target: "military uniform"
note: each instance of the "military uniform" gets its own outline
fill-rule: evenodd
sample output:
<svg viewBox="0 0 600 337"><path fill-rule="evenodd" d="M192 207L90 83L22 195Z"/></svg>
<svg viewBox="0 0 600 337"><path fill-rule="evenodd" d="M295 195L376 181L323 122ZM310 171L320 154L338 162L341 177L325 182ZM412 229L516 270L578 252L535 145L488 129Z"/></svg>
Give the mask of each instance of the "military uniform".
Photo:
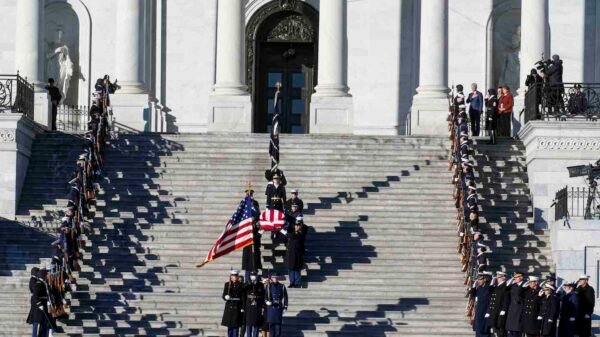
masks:
<svg viewBox="0 0 600 337"><path fill-rule="evenodd" d="M539 332L541 337L552 337L556 336L557 319L559 312L559 300L555 294L551 294L550 296L543 295L540 299L540 308L538 316Z"/></svg>
<svg viewBox="0 0 600 337"><path fill-rule="evenodd" d="M290 287L297 288L301 287L301 279L300 272L304 266L305 242L307 227L302 222L302 220L297 220L301 224L301 228L299 232L295 232L295 226L289 229L286 256L286 264L289 271L289 275Z"/></svg>
<svg viewBox="0 0 600 337"><path fill-rule="evenodd" d="M529 337L537 337L539 333L538 319L539 307L539 288L532 288L528 287L523 293L523 299L521 319L521 330Z"/></svg>
<svg viewBox="0 0 600 337"><path fill-rule="evenodd" d="M253 244L243 248L242 261L242 269L246 271L246 276L245 281L249 283L249 275L252 271L256 272L257 270L262 269L261 244L261 240L260 227L258 223L260 216L260 210L258 202L256 200L252 200L253 202L253 210L252 210L254 222L253 227Z"/></svg>
<svg viewBox="0 0 600 337"><path fill-rule="evenodd" d="M243 315L242 310L244 307L244 288L242 283L238 281L239 282L225 282L222 297L225 302L225 306L223 315L221 325L228 327L228 336L230 337L239 335L233 331L237 331L243 324Z"/></svg>
<svg viewBox="0 0 600 337"><path fill-rule="evenodd" d="M286 193L285 186L281 183L276 187L275 184L269 183L267 186L265 193L267 197L266 204L267 209L275 209L284 212L284 203L286 200Z"/></svg>
<svg viewBox="0 0 600 337"><path fill-rule="evenodd" d="M245 299L244 314L246 329L252 337L257 337L259 328L263 323L263 310L265 295L265 290L263 284L258 280L249 282L245 289Z"/></svg>
<svg viewBox="0 0 600 337"><path fill-rule="evenodd" d="M39 270L37 268L33 269L29 284L29 289L31 294L30 303L31 307L26 322L33 325L32 330L32 337L47 337L50 327L50 323L48 317L48 308L47 304L48 300L48 294L45 282L43 281L46 275L45 271Z"/></svg>
<svg viewBox="0 0 600 337"><path fill-rule="evenodd" d="M490 301L486 315L489 327L491 327L496 337L504 337L506 333L505 332L506 317L505 306L507 299L507 289L506 282L502 282L502 283L494 286L491 292ZM501 315L502 311L504 314Z"/></svg>
<svg viewBox="0 0 600 337"><path fill-rule="evenodd" d="M520 322L522 307L523 302L522 295L525 289L522 287L523 281L519 283L512 283L508 288L508 307L506 320L506 324L507 336L512 337L512 336L519 337L521 336L521 327Z"/></svg>
<svg viewBox="0 0 600 337"><path fill-rule="evenodd" d="M561 301L560 316L558 332L558 337L574 337L575 333L575 321L577 316L578 308L578 300L576 291L571 291L570 293L563 295Z"/></svg>
<svg viewBox="0 0 600 337"><path fill-rule="evenodd" d="M270 283L267 287L267 292L266 303L267 307L266 312L266 320L269 326L270 337L281 337L281 326L283 318L283 312L288 308L288 296L286 287L278 282L276 283Z"/></svg>
<svg viewBox="0 0 600 337"><path fill-rule="evenodd" d="M579 304L578 313L575 326L576 326L576 332L579 337L587 337L591 336L591 319L593 315L595 303L595 295L594 290L589 284L584 287L582 286L577 287L578 302Z"/></svg>
<svg viewBox="0 0 600 337"><path fill-rule="evenodd" d="M473 320L473 330L476 334L475 337L489 337L491 328L488 324L488 322L485 316L490 302L490 295L491 289L488 283L484 284L484 285L472 288L471 293L472 297L475 298L475 310Z"/></svg>
<svg viewBox="0 0 600 337"><path fill-rule="evenodd" d="M300 198L296 197L297 198L291 198L286 201L285 206L286 212L290 212L292 204L298 205L297 206L297 212L302 213L304 205L302 200Z"/></svg>

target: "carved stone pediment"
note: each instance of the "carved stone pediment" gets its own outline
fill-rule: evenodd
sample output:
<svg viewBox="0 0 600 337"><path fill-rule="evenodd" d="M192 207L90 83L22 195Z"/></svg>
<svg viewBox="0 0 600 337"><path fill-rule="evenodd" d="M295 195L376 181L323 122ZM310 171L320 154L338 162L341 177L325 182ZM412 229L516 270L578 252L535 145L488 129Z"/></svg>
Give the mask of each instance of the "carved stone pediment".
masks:
<svg viewBox="0 0 600 337"><path fill-rule="evenodd" d="M314 32L312 26L306 23L302 16L298 15L291 15L286 17L274 26L267 35L267 41L273 42L280 41L313 42Z"/></svg>

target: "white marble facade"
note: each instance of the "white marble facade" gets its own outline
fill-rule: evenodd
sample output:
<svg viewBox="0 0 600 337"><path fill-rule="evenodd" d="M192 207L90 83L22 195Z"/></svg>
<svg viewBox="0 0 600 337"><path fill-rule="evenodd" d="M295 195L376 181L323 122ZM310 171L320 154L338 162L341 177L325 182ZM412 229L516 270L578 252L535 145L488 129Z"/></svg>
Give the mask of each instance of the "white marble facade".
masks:
<svg viewBox="0 0 600 337"><path fill-rule="evenodd" d="M482 90L506 82L516 89L522 85L523 75L542 54L559 54L565 61L564 80L568 82L600 82L600 2L592 0L200 0L0 0L4 28L0 34L0 73L10 74L18 71L35 81L42 81L51 74L65 79L61 84L69 104L86 104L96 78L109 74L123 85L115 115L123 125L137 130L183 132L227 131L253 131L255 98L244 90L254 83L246 83L247 49L244 30L249 21L271 2L287 7L302 1L319 13L317 69L318 84L311 100L310 132L386 135L413 133L439 134L443 132L445 96L453 85L476 82Z"/></svg>

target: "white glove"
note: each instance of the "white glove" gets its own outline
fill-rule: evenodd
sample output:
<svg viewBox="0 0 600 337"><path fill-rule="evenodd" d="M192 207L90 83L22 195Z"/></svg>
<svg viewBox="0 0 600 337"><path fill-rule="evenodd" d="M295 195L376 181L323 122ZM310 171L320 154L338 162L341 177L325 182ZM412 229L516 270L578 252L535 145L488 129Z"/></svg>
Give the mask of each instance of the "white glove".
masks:
<svg viewBox="0 0 600 337"><path fill-rule="evenodd" d="M552 319L548 319L548 322L552 323L554 321Z"/></svg>
<svg viewBox="0 0 600 337"><path fill-rule="evenodd" d="M229 300L230 298L230 296L229 295L225 295L225 300Z"/></svg>
<svg viewBox="0 0 600 337"><path fill-rule="evenodd" d="M503 316L507 313L505 311L501 311L499 315L502 316Z"/></svg>
<svg viewBox="0 0 600 337"><path fill-rule="evenodd" d="M266 301L266 305L269 306L273 305L272 304L272 302L270 301Z"/></svg>
<svg viewBox="0 0 600 337"><path fill-rule="evenodd" d="M261 235L263 235L264 231L264 229L263 231L262 229L257 232Z"/></svg>
<svg viewBox="0 0 600 337"><path fill-rule="evenodd" d="M490 316L489 312L488 314L487 312L484 317L485 318L489 318Z"/></svg>
<svg viewBox="0 0 600 337"><path fill-rule="evenodd" d="M543 319L540 315L539 317L538 315L537 320L542 320Z"/></svg>
<svg viewBox="0 0 600 337"><path fill-rule="evenodd" d="M280 231L283 235L287 235L287 231L285 229L281 229Z"/></svg>
<svg viewBox="0 0 600 337"><path fill-rule="evenodd" d="M570 322L574 322L575 321L575 317L571 317L569 320Z"/></svg>
<svg viewBox="0 0 600 337"><path fill-rule="evenodd" d="M244 309L241 309L241 312L244 312Z"/></svg>
<svg viewBox="0 0 600 337"><path fill-rule="evenodd" d="M586 319L590 319L591 318L590 315L587 314L583 317Z"/></svg>

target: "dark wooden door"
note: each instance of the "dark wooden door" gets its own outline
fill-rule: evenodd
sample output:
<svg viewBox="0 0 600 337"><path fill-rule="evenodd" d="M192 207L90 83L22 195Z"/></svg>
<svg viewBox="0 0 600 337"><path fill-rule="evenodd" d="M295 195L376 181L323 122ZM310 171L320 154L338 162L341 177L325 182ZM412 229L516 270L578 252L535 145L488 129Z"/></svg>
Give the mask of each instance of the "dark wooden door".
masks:
<svg viewBox="0 0 600 337"><path fill-rule="evenodd" d="M280 124L282 133L308 133L308 124L310 98L314 89L314 45L310 43L294 43L264 42L260 47L259 61L256 91L255 132L270 132L274 108L274 98L277 82L281 82L282 86L279 101L281 107Z"/></svg>

